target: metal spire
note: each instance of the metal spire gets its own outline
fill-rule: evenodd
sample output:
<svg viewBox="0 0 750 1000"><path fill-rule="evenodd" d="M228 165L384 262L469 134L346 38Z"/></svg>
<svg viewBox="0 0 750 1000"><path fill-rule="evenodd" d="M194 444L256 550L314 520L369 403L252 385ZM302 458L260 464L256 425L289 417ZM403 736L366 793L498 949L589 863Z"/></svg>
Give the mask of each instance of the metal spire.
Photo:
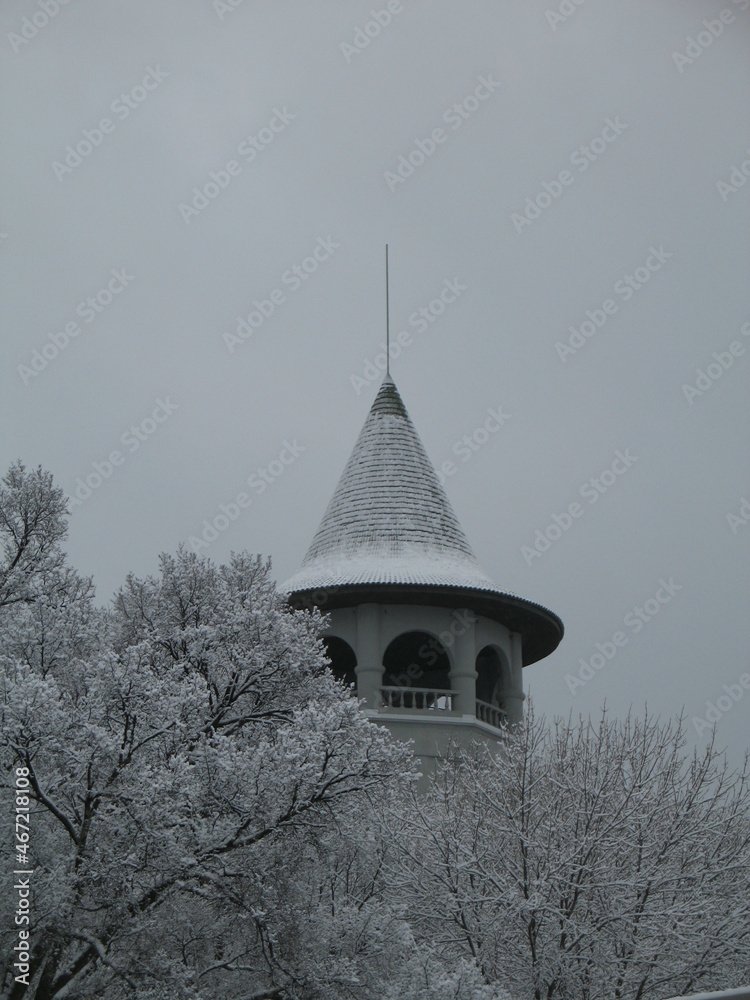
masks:
<svg viewBox="0 0 750 1000"><path fill-rule="evenodd" d="M390 359L390 344L389 321L389 287L388 264L388 244L386 244L386 328L386 376L390 378L390 371L389 367Z"/></svg>

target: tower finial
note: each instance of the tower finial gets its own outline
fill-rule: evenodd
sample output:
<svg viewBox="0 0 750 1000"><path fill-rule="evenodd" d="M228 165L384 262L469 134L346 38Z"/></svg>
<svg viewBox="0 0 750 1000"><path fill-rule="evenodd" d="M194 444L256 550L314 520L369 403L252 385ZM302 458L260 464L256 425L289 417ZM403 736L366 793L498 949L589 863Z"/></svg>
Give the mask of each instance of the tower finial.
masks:
<svg viewBox="0 0 750 1000"><path fill-rule="evenodd" d="M390 361L390 345L389 322L389 286L388 263L388 244L386 244L386 328L386 376L390 377L389 363Z"/></svg>

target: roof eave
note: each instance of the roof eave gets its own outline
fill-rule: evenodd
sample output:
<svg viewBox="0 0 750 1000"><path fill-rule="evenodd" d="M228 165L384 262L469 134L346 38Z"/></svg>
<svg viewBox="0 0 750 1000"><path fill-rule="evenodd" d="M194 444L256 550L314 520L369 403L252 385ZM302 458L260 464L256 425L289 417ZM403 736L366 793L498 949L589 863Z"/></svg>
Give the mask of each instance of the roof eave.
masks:
<svg viewBox="0 0 750 1000"><path fill-rule="evenodd" d="M301 608L315 606L324 612L369 603L383 604L387 603L466 608L501 624L522 636L523 666L528 666L550 655L558 646L564 635L563 621L553 612L541 605L517 596L499 591L452 586L408 584L370 584L345 584L291 591L286 598L292 606Z"/></svg>

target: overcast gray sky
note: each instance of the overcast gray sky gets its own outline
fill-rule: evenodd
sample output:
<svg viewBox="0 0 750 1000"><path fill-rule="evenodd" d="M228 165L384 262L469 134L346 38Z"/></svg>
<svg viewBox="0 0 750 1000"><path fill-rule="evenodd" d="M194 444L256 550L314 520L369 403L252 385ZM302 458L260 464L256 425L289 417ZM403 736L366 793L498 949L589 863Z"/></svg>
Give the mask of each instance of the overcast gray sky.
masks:
<svg viewBox="0 0 750 1000"><path fill-rule="evenodd" d="M706 718L706 704L723 698L718 735L737 760L748 743L750 504L748 457L750 346L750 0L566 0L262 3L252 0L22 0L0 9L3 145L0 253L5 261L2 469L16 457L47 468L73 498L69 554L106 600L129 572L154 572L157 555L201 535L215 517L222 529L204 551L219 561L240 548L271 555L279 582L297 570L380 383L373 367L384 337L383 247L390 242L392 336L406 342L391 371L434 464L448 464L445 487L483 568L501 587L547 605L565 620L566 635L556 654L526 670L526 684L543 712L635 711ZM252 501L224 527L240 492Z"/></svg>

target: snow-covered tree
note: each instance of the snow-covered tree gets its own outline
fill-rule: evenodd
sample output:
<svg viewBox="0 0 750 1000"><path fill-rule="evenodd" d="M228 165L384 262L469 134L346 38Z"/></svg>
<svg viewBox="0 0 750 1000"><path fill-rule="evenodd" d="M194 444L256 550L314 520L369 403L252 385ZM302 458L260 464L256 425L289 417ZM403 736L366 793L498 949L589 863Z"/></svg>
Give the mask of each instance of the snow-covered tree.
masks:
<svg viewBox="0 0 750 1000"><path fill-rule="evenodd" d="M49 596L55 582L53 573L64 566L64 556L59 546L67 531L67 503L63 491L54 485L51 474L39 468L28 472L20 460L12 465L0 486L0 608L19 603L32 604L41 593Z"/></svg>
<svg viewBox="0 0 750 1000"><path fill-rule="evenodd" d="M36 582L37 593L32 601L15 603L0 609L0 658L25 663L43 676L50 672L58 677L70 669L73 662L90 655L100 645L106 624L105 617L94 606L94 588L90 579L82 577L68 566L62 565L47 573L40 574Z"/></svg>
<svg viewBox="0 0 750 1000"><path fill-rule="evenodd" d="M67 533L67 514L64 493L53 484L51 475L41 469L28 472L20 461L10 468L0 487L0 536L3 560L0 565L0 658L26 664L42 675L67 671L74 661L91 653L101 636L102 617L94 607L94 588L91 579L81 577L69 566L61 545Z"/></svg>
<svg viewBox="0 0 750 1000"><path fill-rule="evenodd" d="M687 756L681 723L600 720L599 725L558 721L551 727L530 713L524 726L510 732L500 753L481 745L444 765L427 796L419 796L390 823L390 834L401 847L400 863L391 870L392 882L409 910L415 934L429 936L446 956L474 958L488 982L510 983L518 1000L593 1000L662 998L701 989L734 987L750 981L750 802L746 773L733 775L712 746L701 756Z"/></svg>
<svg viewBox="0 0 750 1000"><path fill-rule="evenodd" d="M297 913L303 885L318 888L326 881L338 826L366 829L369 804L392 790L414 770L409 752L364 718L355 700L333 679L325 660L319 616L290 610L276 592L265 563L238 555L224 568L182 552L162 560L158 579L130 579L116 598L108 626L109 644L68 671L42 671L37 662L5 661L2 704L3 750L6 766L27 768L32 797L31 838L34 980L30 991L6 978L6 995L42 998L104 995L150 997L335 997L337 985L357 979L359 964L356 950L344 948L319 915ZM306 925L307 947L300 948L292 924ZM12 943L13 920L2 921L7 944Z"/></svg>
<svg viewBox="0 0 750 1000"><path fill-rule="evenodd" d="M241 554L222 567L184 552L161 557L158 577L128 579L107 610L93 607L93 585L70 569L60 546L66 530L63 498L46 472L26 473L20 464L10 470L2 497L6 558L0 615L0 758L5 772L0 809L13 817L15 775L29 782L30 837L14 864L31 869L31 974L18 980L13 869L6 865L0 897L0 996L14 1000L80 1000L107 995L108 1000L344 1000L508 1000L504 990L487 984L475 961L449 958L411 930L410 915L384 875L395 845L382 838L381 815L395 811L416 774L411 752L369 721L328 668L318 612L292 610L276 592L267 562Z"/></svg>
<svg viewBox="0 0 750 1000"><path fill-rule="evenodd" d="M331 675L325 659L319 614L291 610L273 588L268 564L242 554L221 567L183 551L161 558L160 576L143 580L130 577L116 597L93 653L46 670L38 657L5 658L2 709L3 749L6 765L27 769L31 787L32 947L33 971L29 987L15 982L7 959L3 995L41 1000L107 995L111 998L342 998L420 1000L499 1000L502 994L484 984L476 965L467 961L447 968L439 955L414 940L405 908L393 897L382 873L389 845L378 839L377 816L394 804L415 771L410 751L364 717L354 699ZM7 893L2 930L9 956L13 940L12 893Z"/></svg>

